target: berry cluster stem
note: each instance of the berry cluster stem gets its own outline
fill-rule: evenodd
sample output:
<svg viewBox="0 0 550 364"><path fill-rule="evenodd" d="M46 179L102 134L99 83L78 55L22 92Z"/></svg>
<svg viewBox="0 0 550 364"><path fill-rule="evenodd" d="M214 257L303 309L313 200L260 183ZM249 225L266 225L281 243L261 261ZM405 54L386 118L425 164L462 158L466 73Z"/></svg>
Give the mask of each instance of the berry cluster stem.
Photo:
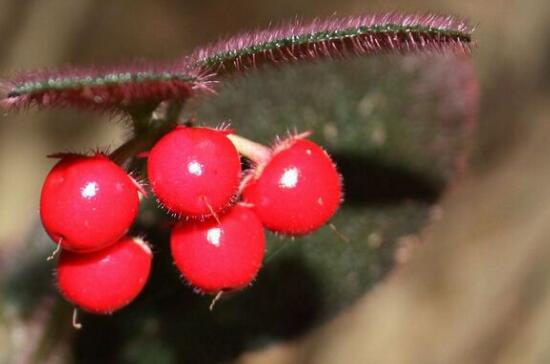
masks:
<svg viewBox="0 0 550 364"><path fill-rule="evenodd" d="M272 155L272 149L266 146L256 142L250 140L235 134L230 134L226 136L231 140L238 152L243 156L249 159L258 165L264 164L270 160Z"/></svg>
<svg viewBox="0 0 550 364"><path fill-rule="evenodd" d="M122 165L131 158L137 154L148 150L154 143L156 139L162 135L155 135L159 133L148 133L144 134L140 134L135 136L120 146L114 151L111 154L109 158L119 165Z"/></svg>
<svg viewBox="0 0 550 364"><path fill-rule="evenodd" d="M130 139L115 150L109 157L116 163L121 165L134 156L139 153L147 151L154 145L157 140L177 125L178 118L183 106L183 102L179 101L163 102L159 104L148 105L138 108L128 109L127 111L132 119L134 133L134 137Z"/></svg>

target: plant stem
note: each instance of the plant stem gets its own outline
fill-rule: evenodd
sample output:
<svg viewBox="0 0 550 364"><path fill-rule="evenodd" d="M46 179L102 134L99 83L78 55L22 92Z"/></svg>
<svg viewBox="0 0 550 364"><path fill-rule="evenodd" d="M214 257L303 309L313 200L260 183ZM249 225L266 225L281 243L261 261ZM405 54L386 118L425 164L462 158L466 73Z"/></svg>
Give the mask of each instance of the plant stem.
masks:
<svg viewBox="0 0 550 364"><path fill-rule="evenodd" d="M122 165L137 154L143 152L148 151L160 137L177 125L178 117L184 104L178 100L173 102L161 103L153 107L150 104L140 108L135 108L128 111L132 119L134 132L134 137L118 147L115 151L111 153L110 158L117 164Z"/></svg>
<svg viewBox="0 0 550 364"><path fill-rule="evenodd" d="M239 153L252 161L257 165L261 165L267 162L271 159L272 153L271 148L256 142L250 140L235 134L228 134L227 136L231 141L234 145Z"/></svg>
<svg viewBox="0 0 550 364"><path fill-rule="evenodd" d="M140 134L135 136L120 146L115 151L111 153L110 158L112 160L119 165L123 165L128 160L137 154L146 151L150 148L160 135L159 136L151 135L153 133L148 133L144 134Z"/></svg>

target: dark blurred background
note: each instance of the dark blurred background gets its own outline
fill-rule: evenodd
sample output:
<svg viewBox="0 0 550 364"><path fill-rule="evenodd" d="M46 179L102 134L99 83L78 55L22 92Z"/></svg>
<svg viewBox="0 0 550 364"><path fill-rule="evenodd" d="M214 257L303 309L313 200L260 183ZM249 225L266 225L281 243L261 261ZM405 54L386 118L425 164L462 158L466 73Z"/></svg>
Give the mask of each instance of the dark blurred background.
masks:
<svg viewBox="0 0 550 364"><path fill-rule="evenodd" d="M455 61L441 60L432 68L429 60L353 61L299 68L280 74L268 70L263 78L254 75L222 92L219 103L191 105L190 113L213 125L225 115L264 142L289 127L314 128L318 139L334 152L348 182L348 202L336 222L358 243L330 250L338 241L325 231L279 253L281 241L272 239L269 254L277 254L252 288L220 302L214 313L207 312L208 298L197 296L179 282L162 247L157 247L157 259L166 263L158 266L142 300L114 317L99 318L83 315L84 331L75 333L70 325L70 306L60 301L53 289L50 264L42 261L51 247L38 224L37 203L43 178L54 162L44 157L53 152L119 145L127 136L125 123L109 116L71 110L31 111L0 115L0 274L0 363L128 362L133 363L225 362L252 363L545 363L550 361L550 168L546 158L550 150L550 2L542 0L434 1L247 1L73 1L0 0L0 72L4 77L22 70L71 64L108 64L136 58L170 60L219 37L289 19L352 15L381 11L432 12L464 17L476 26L473 58L479 83L480 103L476 134L466 133L459 123L476 113L467 105L450 117L452 126L438 126L437 106L468 98L445 81L447 77L463 86ZM401 122L403 114L425 128L416 135L389 134L387 149L363 146L355 125L389 124L418 131L414 123ZM442 157L435 157L436 174L428 169L434 150L418 150L414 145L426 140L426 135L444 135L449 141ZM362 173L375 175L375 186L391 186L371 195L362 193ZM468 153L471 166L464 175L455 162ZM418 84L431 86L423 93L399 93ZM380 139L379 128L365 131L374 146ZM297 81L302 76L317 80L311 88ZM166 240L166 231L151 229L150 235ZM353 117L345 110L352 105L359 112ZM325 108L326 100L334 100L335 109ZM318 91L329 81L333 91ZM412 100L418 107L401 107ZM285 116L269 115L273 108ZM420 156L419 163L405 155ZM287 95L288 84L297 88ZM364 124L350 120L364 117Z"/></svg>

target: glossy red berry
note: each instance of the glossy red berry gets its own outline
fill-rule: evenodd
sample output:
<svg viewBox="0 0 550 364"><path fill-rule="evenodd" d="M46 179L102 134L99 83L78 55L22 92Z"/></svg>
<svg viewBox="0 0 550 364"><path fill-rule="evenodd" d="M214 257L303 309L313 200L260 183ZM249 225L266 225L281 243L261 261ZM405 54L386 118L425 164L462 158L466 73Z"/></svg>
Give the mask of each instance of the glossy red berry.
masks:
<svg viewBox="0 0 550 364"><path fill-rule="evenodd" d="M178 214L195 217L208 216L229 206L237 191L240 180L241 172L240 159L237 151L223 131L205 128L178 127L161 138L151 150L148 157L147 171L150 184L154 193L162 204L170 211Z"/></svg>
<svg viewBox="0 0 550 364"><path fill-rule="evenodd" d="M45 229L53 240L65 249L77 252L89 252L104 248L114 243L125 235L135 218L138 211L139 200L137 185L124 170L104 155L86 156L69 155L64 157L55 165L46 178L42 189L40 207L40 215Z"/></svg>
<svg viewBox="0 0 550 364"><path fill-rule="evenodd" d="M338 208L342 197L341 188L341 178L334 164L326 152L318 145L308 140L302 139L295 139L282 143L268 162L264 166L259 166L258 175L252 179L243 191L244 200L250 203L265 227L276 232L291 235L297 235L308 234L319 228L329 220Z"/></svg>
<svg viewBox="0 0 550 364"><path fill-rule="evenodd" d="M61 252L57 268L57 282L62 295L69 301L87 311L99 314L107 314L119 309L128 304L140 293L147 281L151 268L152 254L150 248L141 239L125 237L107 248L93 253L77 253L65 250Z"/></svg>
<svg viewBox="0 0 550 364"><path fill-rule="evenodd" d="M206 293L214 293L224 290L235 290L247 286L255 277L260 267L264 256L265 244L264 230L260 221L254 213L249 208L237 205L226 213L219 216L220 224L214 218L201 222L192 220L180 222L173 230L171 236L171 252L176 265L186 280L194 287Z"/></svg>

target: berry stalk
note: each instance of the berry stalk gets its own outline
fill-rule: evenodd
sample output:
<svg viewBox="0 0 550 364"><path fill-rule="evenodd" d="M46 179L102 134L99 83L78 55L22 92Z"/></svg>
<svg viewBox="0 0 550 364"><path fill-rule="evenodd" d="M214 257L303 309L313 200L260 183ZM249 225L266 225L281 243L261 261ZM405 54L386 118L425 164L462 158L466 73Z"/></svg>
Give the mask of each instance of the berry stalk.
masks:
<svg viewBox="0 0 550 364"><path fill-rule="evenodd" d="M140 153L150 150L155 143L165 134L172 129L176 127L178 118L183 106L183 101L168 101L158 104L156 108L144 106L131 108L127 110L131 117L133 126L134 137L118 147L115 151L111 153L110 158L118 164L122 165L131 158Z"/></svg>
<svg viewBox="0 0 550 364"><path fill-rule="evenodd" d="M257 165L263 164L270 160L272 153L272 149L266 146L256 142L250 140L238 135L234 134L228 134L227 136L241 155L249 159Z"/></svg>

